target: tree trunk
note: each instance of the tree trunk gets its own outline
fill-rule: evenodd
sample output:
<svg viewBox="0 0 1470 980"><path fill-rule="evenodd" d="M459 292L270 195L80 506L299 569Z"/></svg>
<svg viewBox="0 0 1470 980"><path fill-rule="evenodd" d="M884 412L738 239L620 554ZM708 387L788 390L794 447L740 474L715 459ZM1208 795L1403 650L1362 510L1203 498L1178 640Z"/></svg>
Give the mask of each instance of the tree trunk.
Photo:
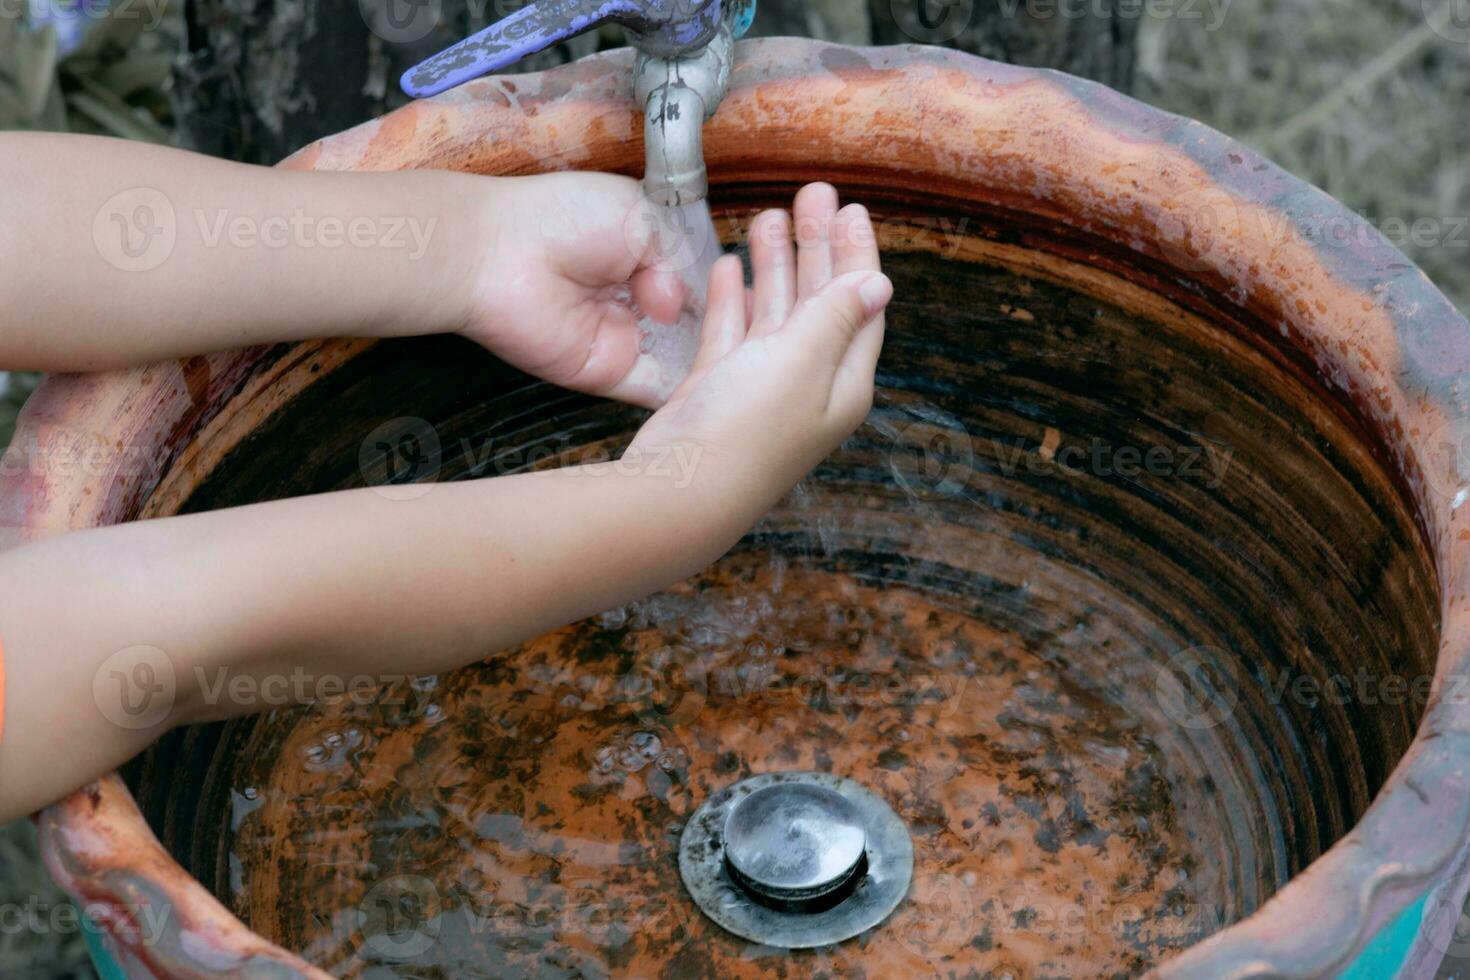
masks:
<svg viewBox="0 0 1470 980"><path fill-rule="evenodd" d="M407 101L397 86L400 74L413 64L522 6L525 0L187 0L185 11L188 55L177 79L174 102L181 143L214 155L257 163L274 163L305 144L384 113ZM1069 0L801 0L760 0L753 35L810 35L847 44L937 43L1024 65L1054 67L1126 90L1131 85L1137 18L1096 12L1098 5ZM622 42L619 29L607 29L557 46L511 68L515 73L548 68Z"/></svg>
<svg viewBox="0 0 1470 980"><path fill-rule="evenodd" d="M525 0L186 0L185 11L187 55L176 82L175 111L181 143L205 153L256 163L274 163L314 139L346 129L408 102L397 82L405 69L521 7ZM621 32L605 31L579 37L521 62L512 70L522 72L552 67L620 42Z"/></svg>

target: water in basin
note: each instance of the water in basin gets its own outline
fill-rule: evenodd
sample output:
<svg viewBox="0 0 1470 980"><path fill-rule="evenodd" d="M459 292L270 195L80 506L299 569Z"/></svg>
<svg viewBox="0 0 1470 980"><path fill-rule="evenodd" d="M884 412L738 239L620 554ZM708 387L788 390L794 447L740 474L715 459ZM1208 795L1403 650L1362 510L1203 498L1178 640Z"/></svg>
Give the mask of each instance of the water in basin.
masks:
<svg viewBox="0 0 1470 980"><path fill-rule="evenodd" d="M886 268L897 288L870 421L713 570L653 598L569 627L445 677L393 679L376 697L348 699L170 735L127 771L144 811L180 860L258 932L336 973L368 977L846 975L966 974L1087 976L1131 974L1252 911L1350 828L1411 740L1422 703L1301 696L1299 680L1423 675L1433 670L1438 616L1433 568L1402 497L1352 423L1303 369L1247 338L1270 327L1193 314L1144 289L1113 284L1022 247L1014 216L970 215L967 236L939 243L907 204L888 204ZM479 477L618 451L643 417L635 409L554 391L452 338L381 344L316 380L200 480L186 510L362 484L358 447L384 419L413 415L435 426L444 452L437 480ZM831 770L878 792L910 828L916 856L911 894L886 923L840 946L794 954L750 945L714 928L683 895L675 859L682 821L710 793L759 771ZM784 187L732 196L731 207L791 198Z"/></svg>
<svg viewBox="0 0 1470 980"><path fill-rule="evenodd" d="M319 909L281 938L336 975L474 976L663 975L686 954L720 977L797 955L804 969L909 977L958 952L983 971L1049 964L1074 977L1134 969L1215 929L1216 870L1199 860L1224 813L1202 801L1181 808L1166 756L1149 730L1082 672L1059 671L1020 637L986 627L966 612L963 600L833 576L752 548L692 583L562 631L444 679L407 680L374 704L339 703L280 716L256 729L234 776L230 899L249 922L282 907ZM703 919L683 896L675 859L682 822L708 794L745 775L782 768L861 772L909 824L915 842L917 900L900 909L874 942L794 955L736 940ZM1085 646L1120 640L1083 629L1070 643Z"/></svg>

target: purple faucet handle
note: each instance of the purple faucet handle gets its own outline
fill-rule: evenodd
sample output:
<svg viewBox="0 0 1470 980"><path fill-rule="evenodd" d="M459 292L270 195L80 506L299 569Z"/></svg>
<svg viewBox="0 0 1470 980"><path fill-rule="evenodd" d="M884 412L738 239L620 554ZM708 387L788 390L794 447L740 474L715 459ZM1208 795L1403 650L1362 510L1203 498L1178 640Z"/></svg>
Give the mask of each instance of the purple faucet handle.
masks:
<svg viewBox="0 0 1470 980"><path fill-rule="evenodd" d="M400 80L404 91L414 98L430 97L479 76L503 68L566 39L613 21L633 31L637 44L653 53L668 56L707 43L719 26L721 0L538 0L408 70Z"/></svg>

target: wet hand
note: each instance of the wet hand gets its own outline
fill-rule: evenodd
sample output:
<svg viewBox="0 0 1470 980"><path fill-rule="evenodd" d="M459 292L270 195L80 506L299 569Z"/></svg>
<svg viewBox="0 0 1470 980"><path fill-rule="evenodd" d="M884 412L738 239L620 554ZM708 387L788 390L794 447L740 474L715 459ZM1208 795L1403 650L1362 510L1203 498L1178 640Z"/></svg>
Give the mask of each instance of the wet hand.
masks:
<svg viewBox="0 0 1470 980"><path fill-rule="evenodd" d="M892 295L892 284L882 273L874 232L866 209L854 204L839 211L837 193L827 184L804 187L795 203L796 248L792 242L792 217L781 210L762 213L751 227L751 259L755 279L753 296L745 290L740 262L731 255L721 259L710 276L709 301L698 358L691 374L639 432L628 452L632 456L676 445L691 445L701 452L699 467L711 479L701 482L718 493L735 488L761 514L860 425L872 406L875 371L885 329L883 313Z"/></svg>
<svg viewBox="0 0 1470 980"><path fill-rule="evenodd" d="M516 367L559 386L656 408L663 400L642 380L638 311L664 324L677 321L686 294L680 279L664 259L658 216L642 195L639 183L629 178L598 173L559 173L498 180L481 215L481 262L473 279L463 333Z"/></svg>

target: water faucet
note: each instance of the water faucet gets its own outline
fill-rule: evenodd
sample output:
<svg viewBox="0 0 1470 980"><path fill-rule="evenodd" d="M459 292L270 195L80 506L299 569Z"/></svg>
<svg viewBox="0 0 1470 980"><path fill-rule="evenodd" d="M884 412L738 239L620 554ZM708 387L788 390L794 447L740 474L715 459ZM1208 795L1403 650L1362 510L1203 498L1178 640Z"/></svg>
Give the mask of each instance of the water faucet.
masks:
<svg viewBox="0 0 1470 980"><path fill-rule="evenodd" d="M429 97L486 73L509 66L560 41L608 23L622 25L637 52L634 77L634 97L644 111L646 148L645 193L656 204L672 207L703 200L709 191L702 142L702 124L715 112L728 89L735 39L746 33L754 16L756 0L538 0L409 70L402 76L402 89L413 98Z"/></svg>

